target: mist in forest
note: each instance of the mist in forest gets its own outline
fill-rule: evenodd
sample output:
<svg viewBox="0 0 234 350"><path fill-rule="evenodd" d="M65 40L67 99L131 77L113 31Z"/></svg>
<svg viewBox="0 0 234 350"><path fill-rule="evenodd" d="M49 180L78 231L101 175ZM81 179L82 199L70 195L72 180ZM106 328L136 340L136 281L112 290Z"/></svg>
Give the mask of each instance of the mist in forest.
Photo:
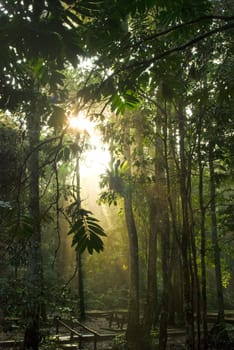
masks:
<svg viewBox="0 0 234 350"><path fill-rule="evenodd" d="M99 254L90 255L84 252L83 261L84 277L85 301L87 309L123 308L127 307L128 283L128 248L126 230L121 206L109 206L98 201L101 190L100 185L100 175L104 174L109 165L110 159L110 155L108 150L97 135L93 135L89 141L92 148L85 151L80 160L80 185L81 207L91 212L98 219L106 234L104 238L104 251ZM60 244L57 256L57 266L59 275L63 277L65 283L69 282L67 286L75 296L77 292L77 274L75 274L76 264L76 255L74 247L72 247L72 238L67 233L69 229L69 223L62 217L60 217Z"/></svg>

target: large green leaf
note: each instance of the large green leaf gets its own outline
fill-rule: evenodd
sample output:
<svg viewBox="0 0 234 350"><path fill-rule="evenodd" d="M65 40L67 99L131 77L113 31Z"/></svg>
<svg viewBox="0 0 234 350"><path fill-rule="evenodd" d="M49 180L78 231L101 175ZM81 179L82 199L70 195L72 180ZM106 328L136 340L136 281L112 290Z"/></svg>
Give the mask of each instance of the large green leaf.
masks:
<svg viewBox="0 0 234 350"><path fill-rule="evenodd" d="M71 227L68 234L73 236L72 244L79 253L83 253L86 249L90 255L95 251L99 253L99 252L103 251L104 247L101 237L107 236L106 235L103 229L99 224L99 221L94 217L93 217L91 212L81 208L79 208L79 203L74 202L68 209L68 213L72 214L72 220Z"/></svg>

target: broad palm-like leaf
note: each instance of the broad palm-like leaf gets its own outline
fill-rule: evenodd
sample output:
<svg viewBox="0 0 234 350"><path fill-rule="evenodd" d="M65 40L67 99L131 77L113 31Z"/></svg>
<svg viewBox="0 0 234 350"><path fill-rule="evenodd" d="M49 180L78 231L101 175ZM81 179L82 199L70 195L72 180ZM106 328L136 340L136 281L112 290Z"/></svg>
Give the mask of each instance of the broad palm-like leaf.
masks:
<svg viewBox="0 0 234 350"><path fill-rule="evenodd" d="M100 237L106 236L106 235L103 229L99 224L99 221L94 217L93 217L91 212L81 208L77 208L72 214L73 220L71 224L71 228L68 234L73 234L72 246L74 246L76 250L80 253L84 252L86 249L91 255L95 251L99 253L104 249L103 241Z"/></svg>

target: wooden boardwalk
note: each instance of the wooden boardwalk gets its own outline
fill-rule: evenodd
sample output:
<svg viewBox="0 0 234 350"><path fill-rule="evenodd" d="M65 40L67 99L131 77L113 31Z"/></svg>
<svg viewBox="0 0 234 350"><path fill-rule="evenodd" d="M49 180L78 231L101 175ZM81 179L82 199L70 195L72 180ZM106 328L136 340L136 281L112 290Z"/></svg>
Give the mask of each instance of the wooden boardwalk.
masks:
<svg viewBox="0 0 234 350"><path fill-rule="evenodd" d="M94 322L91 322L91 327L78 321L77 319L65 320L58 317L54 317L54 326L51 335L45 336L44 343L56 343L59 349L77 349L81 347L83 343L89 343L88 347L91 349L96 350L99 342L106 342L110 345L114 338L120 334L124 334L126 329L122 327L126 322L126 311L117 313L116 311L112 312L98 312L90 312L88 317ZM169 350L173 345L183 345L185 340L185 328L170 327L168 330L168 346ZM15 340L4 340L0 341L0 349L19 349L23 343L23 339L18 336ZM234 311L225 313L225 320L228 326L228 331L234 337ZM213 312L214 313L209 312L207 318L210 328L214 325L217 319L217 313ZM104 326L99 325L98 330L94 329L96 327L95 320L103 320Z"/></svg>
<svg viewBox="0 0 234 350"><path fill-rule="evenodd" d="M55 318L56 330L56 335L53 340L58 344L60 344L62 348L72 347L72 343L80 349L83 342L93 342L93 350L97 350L97 342L111 340L116 337L116 333L102 333L87 326L77 320L67 321L62 320L59 318ZM59 335L59 331L62 327L70 335Z"/></svg>

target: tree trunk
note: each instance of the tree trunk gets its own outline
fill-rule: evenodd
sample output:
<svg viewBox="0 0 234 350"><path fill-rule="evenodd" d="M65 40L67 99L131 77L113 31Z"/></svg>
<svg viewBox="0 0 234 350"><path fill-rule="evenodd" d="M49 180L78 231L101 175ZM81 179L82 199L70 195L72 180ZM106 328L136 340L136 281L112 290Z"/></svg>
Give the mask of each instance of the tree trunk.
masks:
<svg viewBox="0 0 234 350"><path fill-rule="evenodd" d="M213 158L213 147L211 142L209 145L209 161L210 183L210 195L211 201L210 205L211 213L212 240L213 247L214 253L214 259L216 279L216 290L217 294L218 312L218 323L224 323L224 300L223 296L222 277L221 269L220 254L220 250L218 242L217 222L216 215L216 201L215 180L215 176Z"/></svg>
<svg viewBox="0 0 234 350"><path fill-rule="evenodd" d="M131 344L135 344L137 341L139 333L139 270L138 247L138 243L137 232L134 217L132 206L132 196L128 189L124 196L124 203L125 217L127 228L129 240L129 248L130 274L129 297L128 319L127 336L127 340L131 348Z"/></svg>
<svg viewBox="0 0 234 350"><path fill-rule="evenodd" d="M42 265L41 242L41 231L39 197L39 153L38 146L40 139L40 116L35 112L36 108L35 108L33 113L29 116L28 121L29 147L30 152L29 165L28 167L30 183L29 192L29 212L32 220L33 230L30 240L29 254L28 275L27 285L28 289L28 303L26 312L27 318L27 324L24 339L24 349L29 349L38 350L40 341L39 332L39 324L42 301Z"/></svg>
<svg viewBox="0 0 234 350"><path fill-rule="evenodd" d="M160 350L165 350L167 345L167 338L168 316L168 308L169 302L168 304L169 294L169 221L167 215L167 213L164 213L163 218L164 224L164 228L162 232L161 238L161 242L162 248L161 246L162 254L162 270L163 286L162 297L161 308L160 323L159 342L159 346Z"/></svg>
<svg viewBox="0 0 234 350"><path fill-rule="evenodd" d="M167 185L166 172L168 152L167 149L167 121L166 104L165 102L164 118L164 122L161 115L162 109L158 110L155 145L156 149L155 166L156 189L158 196L158 223L157 223L160 234L161 242L161 246L162 276L163 284L161 306L159 341L159 346L160 350L165 350L167 345L167 336L169 296L169 267L170 231L168 207Z"/></svg>
<svg viewBox="0 0 234 350"><path fill-rule="evenodd" d="M81 254L77 252L76 254L77 264L77 273L78 293L79 311L79 319L80 321L84 321L86 317L85 310L85 306L84 289L84 285L83 266L83 259L82 254Z"/></svg>
<svg viewBox="0 0 234 350"><path fill-rule="evenodd" d="M179 191L175 180L176 178L176 165L177 167L176 150L175 141L176 137L172 127L173 121L167 119L167 124L168 134L166 138L164 138L165 160L166 182L168 205L168 214L170 218L172 233L171 251L171 255L169 265L169 277L171 281L170 285L169 300L170 307L169 308L169 323L174 324L177 322L181 323L183 319L183 288L182 273L181 254L179 253L181 249L181 242L179 234L178 215L177 205L178 199L178 195Z"/></svg>
<svg viewBox="0 0 234 350"><path fill-rule="evenodd" d="M123 186L123 190L122 194L124 201L124 205L125 219L127 228L129 243L129 263L130 267L129 272L129 289L128 322L126 334L127 344L128 342L129 349L136 349L139 344L139 339L141 338L139 333L140 329L139 324L139 261L138 240L138 236L134 217L133 208L132 191L131 186L127 181ZM125 126L125 133L124 154L125 158L128 162L127 176L131 179L131 150L129 141L130 137L130 130L129 126Z"/></svg>
<svg viewBox="0 0 234 350"><path fill-rule="evenodd" d="M196 344L196 348L199 350L201 349L201 317L200 308L201 298L200 285L198 268L197 261L197 254L195 238L194 231L192 227L190 231L191 233L191 251L192 255L191 264L191 272L189 273L193 274L192 290L194 297L192 300L194 304L196 315L196 322L197 328L196 335L197 333ZM191 221L193 222L192 204L190 199L190 205Z"/></svg>
<svg viewBox="0 0 234 350"><path fill-rule="evenodd" d="M85 306L84 287L84 283L83 262L83 255L78 252L76 252L77 273L77 290L78 294L79 312L79 319L80 321L84 321L86 316L85 313ZM76 159L76 199L80 208L81 205L81 199L80 172L80 155L78 152ZM77 137L77 143L81 142L80 141L80 137Z"/></svg>
<svg viewBox="0 0 234 350"><path fill-rule="evenodd" d="M203 334L203 340L202 344L204 350L207 348L208 329L207 324L207 305L206 282L206 246L205 223L205 208L204 204L203 175L203 170L201 150L201 121L199 122L198 137L198 154L199 176L199 195L200 217L200 229L201 243L200 247L201 265L201 304L202 308L201 313L201 318Z"/></svg>
<svg viewBox="0 0 234 350"><path fill-rule="evenodd" d="M150 211L149 215L150 227L149 240L148 255L147 286L146 303L144 311L144 322L143 326L144 332L144 336L149 339L151 330L157 316L157 267L157 228L156 230L157 225L156 214L155 216L156 210L156 203L154 197L150 196L149 201L149 211Z"/></svg>
<svg viewBox="0 0 234 350"><path fill-rule="evenodd" d="M185 118L181 106L178 114L179 120L179 130L180 162L180 172L179 176L180 180L180 190L182 213L182 240L181 244L182 254L182 258L184 293L184 311L185 315L186 337L186 345L188 350L194 349L194 327L193 312L191 284L190 265L190 248L190 230L188 210L188 203L189 205L188 196L188 178L187 165L185 151Z"/></svg>

